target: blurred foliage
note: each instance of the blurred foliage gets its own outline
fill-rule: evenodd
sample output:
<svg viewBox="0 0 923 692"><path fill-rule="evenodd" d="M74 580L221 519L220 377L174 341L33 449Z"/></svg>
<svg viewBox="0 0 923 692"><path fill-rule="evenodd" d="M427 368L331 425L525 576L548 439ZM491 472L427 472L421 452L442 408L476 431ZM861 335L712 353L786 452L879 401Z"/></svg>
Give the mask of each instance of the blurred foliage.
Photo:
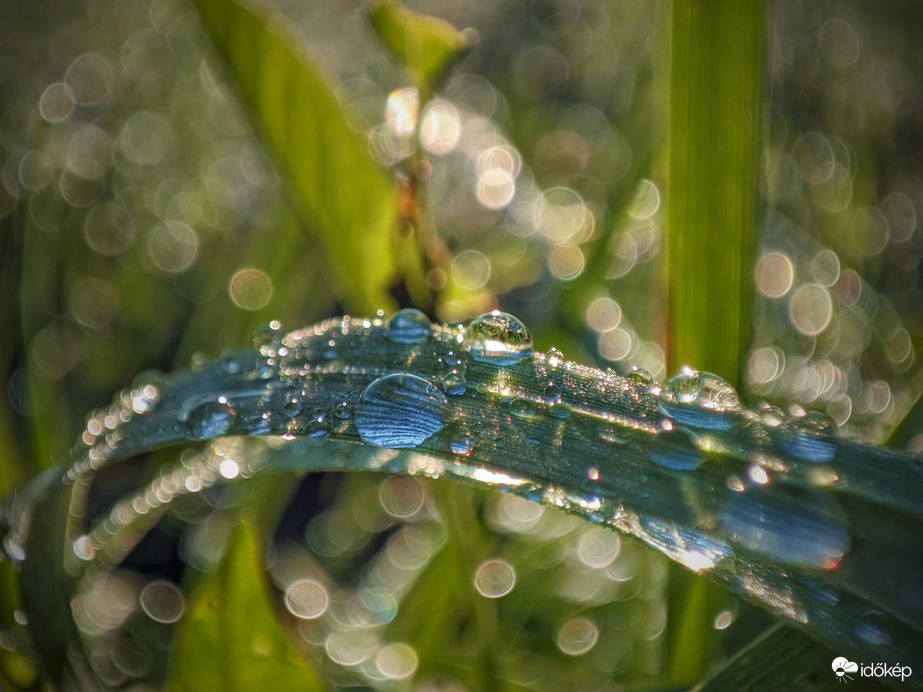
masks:
<svg viewBox="0 0 923 692"><path fill-rule="evenodd" d="M660 379L704 343L729 345L749 398L826 410L847 435L880 442L897 425L920 394L921 313L923 93L919 86L923 6L909 0L891 3L887 12L861 2L774 1L768 53L772 100L760 193L765 211L752 269L747 264L748 183L721 166L718 152L692 148L677 162L676 131L704 123L675 108L677 94L714 111L713 137L760 123L736 120L738 85L760 68L725 61L699 69L670 54L679 18L668 3L589 0L436 1L412 6L444 20L425 19L386 1L360 10L353 1L275 3L157 0L14 3L0 0L0 363L8 384L0 405L0 491L60 459L83 429L83 416L141 373L169 370L242 344L254 328L275 318L292 327L347 310L365 312L414 304L445 320L460 320L498 305L524 318L542 348L558 346L571 358L624 370L636 364ZM269 549L274 611L290 640L334 686L399 684L411 674L421 689L484 689L494 679L500 689L614 689L617 685L656 686L686 675L670 642L705 632L732 635L710 653L719 659L760 632L767 618L734 601L716 608L707 597L699 614L677 626L677 592L662 559L626 540L536 505L410 479L327 476L296 482ZM112 687L155 681L173 629L151 606L151 583L206 589L247 551L232 551L217 570L241 498L229 491L176 507L118 571L97 606L117 625L97 638ZM2 648L29 648L5 563ZM309 617L291 603L292 586L319 583L329 604ZM482 574L501 581L507 565L516 582L500 599L486 599L474 586ZM29 661L11 654L2 660L6 683L30 684ZM124 470L99 482L99 504L137 480ZM715 38L695 28L687 39L736 45L747 34L730 31ZM753 279L753 325L741 324L746 286ZM664 254L687 237L696 255ZM708 299L691 308L676 306L697 292ZM902 439L923 448L918 428ZM689 326L668 321L680 308ZM684 194L687 211L669 206Z"/></svg>

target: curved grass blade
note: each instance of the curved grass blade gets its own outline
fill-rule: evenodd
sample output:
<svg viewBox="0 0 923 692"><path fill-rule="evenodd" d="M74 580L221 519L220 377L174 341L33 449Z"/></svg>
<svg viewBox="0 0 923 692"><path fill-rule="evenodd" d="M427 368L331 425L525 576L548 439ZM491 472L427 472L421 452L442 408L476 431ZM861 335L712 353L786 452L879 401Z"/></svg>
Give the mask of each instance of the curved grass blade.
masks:
<svg viewBox="0 0 923 692"><path fill-rule="evenodd" d="M732 389L709 374L682 377L660 386L565 362L558 355L532 354L526 328L514 318L500 314L484 316L464 328L429 324L420 313L403 312L390 320L334 319L270 339L258 350L243 351L198 370L173 374L162 388L151 386L121 394L113 408L96 415L122 422L79 454L63 479L70 484L138 453L174 442L228 436L281 435L291 443L244 459L247 475L266 471L352 469L448 476L518 494L632 535L694 571L706 574L850 657L918 663L923 646L923 600L917 575L923 548L917 539L923 514L918 495L923 469L916 458L805 431L773 411L744 410ZM81 545L89 556L82 579L114 568L159 510L190 489L186 481L191 469L179 466L142 491L143 513L131 498L94 526ZM45 505L26 502L24 510L6 513L12 536L29 536L27 517L45 512ZM24 563L74 554L73 531L56 548L25 557ZM364 453L330 452L328 443L365 443ZM221 481L218 465L198 480Z"/></svg>
<svg viewBox="0 0 923 692"><path fill-rule="evenodd" d="M344 114L345 105L339 102L298 33L283 17L257 0L195 0L205 27L236 82L241 96L279 166L285 170L306 229L316 235L328 258L327 264L342 300L359 309L371 312L393 302L388 293L395 269L391 248L395 209L395 191L393 183L370 157L364 137L353 130Z"/></svg>

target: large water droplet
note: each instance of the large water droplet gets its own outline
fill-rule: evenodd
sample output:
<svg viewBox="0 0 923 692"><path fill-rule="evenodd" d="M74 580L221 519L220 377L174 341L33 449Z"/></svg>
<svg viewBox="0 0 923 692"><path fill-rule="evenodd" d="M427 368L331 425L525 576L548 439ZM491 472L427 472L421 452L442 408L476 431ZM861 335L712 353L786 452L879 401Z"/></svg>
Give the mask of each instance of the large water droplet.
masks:
<svg viewBox="0 0 923 692"><path fill-rule="evenodd" d="M229 431L236 418L236 412L227 403L217 402L206 402L193 409L189 414L186 423L190 435L196 439L209 439L223 435Z"/></svg>
<svg viewBox="0 0 923 692"><path fill-rule="evenodd" d="M412 308L405 308L396 312L390 319L386 332L387 338L396 343L405 344L414 344L421 343L429 337L432 325L428 317L419 310Z"/></svg>
<svg viewBox="0 0 923 692"><path fill-rule="evenodd" d="M546 363L550 368L555 369L561 366L565 361L563 353L558 348L551 348L546 355Z"/></svg>
<svg viewBox="0 0 923 692"><path fill-rule="evenodd" d="M739 411L742 407L741 399L734 388L718 376L705 372L699 373L688 368L668 382L662 392L661 411L686 425L714 430L727 430L734 426L735 422L734 418L725 414Z"/></svg>
<svg viewBox="0 0 923 692"><path fill-rule="evenodd" d="M527 399L517 398L510 401L510 412L512 415L525 420L532 420L537 414L537 409L534 403Z"/></svg>
<svg viewBox="0 0 923 692"><path fill-rule="evenodd" d="M471 356L478 361L500 366L515 364L532 355L532 338L526 326L515 316L499 311L495 311L480 316L472 321L468 327L466 335L466 347Z"/></svg>
<svg viewBox="0 0 923 692"><path fill-rule="evenodd" d="M649 372L636 366L632 366L631 370L627 373L626 377L632 382L639 385L648 386L653 383L653 377Z"/></svg>
<svg viewBox="0 0 923 692"><path fill-rule="evenodd" d="M355 414L356 425L361 439L367 443L388 448L414 448L443 428L447 399L444 393L425 379L414 375L401 373L388 375L372 382L361 395Z"/></svg>
<svg viewBox="0 0 923 692"><path fill-rule="evenodd" d="M845 516L833 498L822 494L774 484L770 486L756 486L726 497L719 515L722 526L730 539L754 551L788 564L817 568L834 569L850 549L852 541Z"/></svg>

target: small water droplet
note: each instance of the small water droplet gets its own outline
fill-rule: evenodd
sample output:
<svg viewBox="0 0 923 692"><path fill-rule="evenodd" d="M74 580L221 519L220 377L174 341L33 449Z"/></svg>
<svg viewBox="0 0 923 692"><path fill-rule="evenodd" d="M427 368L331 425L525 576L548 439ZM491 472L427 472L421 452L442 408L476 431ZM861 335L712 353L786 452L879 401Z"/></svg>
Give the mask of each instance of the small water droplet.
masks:
<svg viewBox="0 0 923 692"><path fill-rule="evenodd" d="M527 399L517 398L510 401L510 413L518 418L526 420L530 420L536 417L537 411L535 404Z"/></svg>
<svg viewBox="0 0 923 692"><path fill-rule="evenodd" d="M513 365L532 355L532 338L526 326L515 316L499 311L495 311L481 315L472 321L468 327L466 334L466 347L470 355L477 361L500 366Z"/></svg>
<svg viewBox="0 0 923 692"><path fill-rule="evenodd" d="M613 426L607 426L599 431L599 438L604 442L611 444L623 444L628 442L629 438L625 431Z"/></svg>
<svg viewBox="0 0 923 692"><path fill-rule="evenodd" d="M196 407L190 412L186 421L187 428L191 436L195 439L209 439L223 435L229 431L236 419L236 412L227 403L215 402L207 402Z"/></svg>
<svg viewBox="0 0 923 692"><path fill-rule="evenodd" d="M788 564L827 569L834 569L851 547L852 542L845 515L834 499L827 495L776 483L768 486L752 486L745 491L725 497L719 519L729 538L749 549Z"/></svg>
<svg viewBox="0 0 923 692"><path fill-rule="evenodd" d="M632 382L639 385L648 386L652 384L653 378L649 372L636 366L632 366L626 377Z"/></svg>
<svg viewBox="0 0 923 692"><path fill-rule="evenodd" d="M393 342L401 344L415 344L425 342L429 337L432 325L428 317L422 312L413 308L404 308L396 312L390 319L386 332L387 338Z"/></svg>
<svg viewBox="0 0 923 692"><path fill-rule="evenodd" d="M550 368L555 369L561 366L565 361L563 353L556 348L551 348L547 354L546 359L546 363Z"/></svg>
<svg viewBox="0 0 923 692"><path fill-rule="evenodd" d="M458 396L464 394L466 390L466 380L464 374L458 370L453 369L444 375L441 380L442 387L447 394L454 396Z"/></svg>
<svg viewBox="0 0 923 692"><path fill-rule="evenodd" d="M455 454L466 457L470 455L475 445L474 439L470 432L465 432L455 437L450 444L451 451Z"/></svg>
<svg viewBox="0 0 923 692"><path fill-rule="evenodd" d="M288 399L283 406L283 410L286 416L290 418L296 417L301 411L302 406L301 401L298 397L293 396Z"/></svg>
<svg viewBox="0 0 923 692"><path fill-rule="evenodd" d="M697 448L695 435L690 431L681 427L674 427L657 435L653 442L648 449L648 455L655 462L664 467L680 471L689 471L697 468L704 462L704 457L701 451Z"/></svg>
<svg viewBox="0 0 923 692"><path fill-rule="evenodd" d="M400 373L385 376L374 381L364 391L356 408L355 418L360 437L366 443L395 449L416 447L443 428L447 399L443 392L426 380L415 375Z"/></svg>
<svg viewBox="0 0 923 692"><path fill-rule="evenodd" d="M836 434L837 427L833 418L826 413L819 411L809 411L796 422L796 426L800 429L812 434L827 436L832 436Z"/></svg>
<svg viewBox="0 0 923 692"><path fill-rule="evenodd" d="M252 339L255 348L260 349L264 347L273 345L279 341L282 335L281 330L282 330L281 323L277 320L273 320L267 324L254 330Z"/></svg>
<svg viewBox="0 0 923 692"><path fill-rule="evenodd" d="M338 419L343 420L347 420L351 418L352 414L352 410L348 403L344 402L341 402L334 407L333 415Z"/></svg>
<svg viewBox="0 0 923 692"><path fill-rule="evenodd" d="M561 395L561 388L553 382L549 382L543 391L543 397L546 403L550 404L554 404L560 401Z"/></svg>

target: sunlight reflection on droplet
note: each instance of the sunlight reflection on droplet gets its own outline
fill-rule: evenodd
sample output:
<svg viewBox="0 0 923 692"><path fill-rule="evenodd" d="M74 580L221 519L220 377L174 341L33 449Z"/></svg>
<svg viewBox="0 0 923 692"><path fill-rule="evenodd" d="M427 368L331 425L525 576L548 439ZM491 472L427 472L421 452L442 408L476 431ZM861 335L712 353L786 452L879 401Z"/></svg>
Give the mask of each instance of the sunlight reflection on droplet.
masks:
<svg viewBox="0 0 923 692"><path fill-rule="evenodd" d="M406 679L413 675L416 670L418 663L417 655L413 648L402 642L387 644L380 650L376 659L376 666L383 676L392 680L401 680Z"/></svg>
<svg viewBox="0 0 923 692"><path fill-rule="evenodd" d="M549 255L548 264L552 274L557 278L563 281L567 281L575 279L582 273L585 263L585 258L581 249L575 245L568 244L558 246L553 249Z"/></svg>
<svg viewBox="0 0 923 692"><path fill-rule="evenodd" d="M401 137L410 137L416 129L419 109L419 96L417 90L412 88L403 88L394 91L388 96L386 107L386 120L393 133Z"/></svg>
<svg viewBox="0 0 923 692"><path fill-rule="evenodd" d="M60 122L67 119L73 111L75 103L74 96L69 87L65 83L57 82L49 85L45 90L40 98L39 107L40 112L43 118L51 123Z"/></svg>
<svg viewBox="0 0 923 692"><path fill-rule="evenodd" d="M379 498L382 506L389 515L398 518L407 518L417 513L423 506L426 499L426 492L418 479L405 476L392 476L385 480L379 488Z"/></svg>
<svg viewBox="0 0 923 692"><path fill-rule="evenodd" d="M237 271L231 278L228 285L228 292L233 303L242 309L249 310L258 310L266 306L272 298L273 292L273 282L265 272L255 268L249 267Z"/></svg>
<svg viewBox="0 0 923 692"><path fill-rule="evenodd" d="M661 199L659 190L655 184L649 180L642 180L639 183L632 201L628 208L628 214L634 218L639 219L647 219L654 215L660 207Z"/></svg>
<svg viewBox="0 0 923 692"><path fill-rule="evenodd" d="M787 294L794 283L794 268L791 260L786 254L779 252L768 252L759 259L756 265L754 274L757 287L764 295L773 298L778 298Z"/></svg>
<svg viewBox="0 0 923 692"><path fill-rule="evenodd" d="M479 251L470 249L461 252L453 258L451 266L451 276L460 288L467 290L475 290L483 287L491 277L491 263L488 257Z"/></svg>
<svg viewBox="0 0 923 692"><path fill-rule="evenodd" d="M717 615L714 621L714 628L718 630L724 630L732 624L734 617L732 613L728 610L724 610Z"/></svg>
<svg viewBox="0 0 923 692"><path fill-rule="evenodd" d="M599 629L594 623L586 618L575 618L562 625L557 634L556 641L558 648L564 653L571 656L576 656L584 654L591 650L597 643L599 635Z"/></svg>
<svg viewBox="0 0 923 692"><path fill-rule="evenodd" d="M197 234L192 228L183 223L175 221L169 221L158 224L150 230L147 239L147 247L148 255L156 267L167 273L180 273L190 268L195 261L198 253L199 241Z"/></svg>
<svg viewBox="0 0 923 692"><path fill-rule="evenodd" d="M621 309L618 303L614 300L607 297L595 299L587 309L587 319L591 327L595 330L601 332L608 331L618 326L621 319Z"/></svg>
<svg viewBox="0 0 923 692"><path fill-rule="evenodd" d="M231 480L237 477L240 473L240 468L236 461L229 459L223 459L219 466L219 473L226 479Z"/></svg>
<svg viewBox="0 0 923 692"><path fill-rule="evenodd" d="M310 579L304 579L295 582L288 588L285 594L285 605L287 610L295 616L301 619L316 619L326 612L329 600L326 588L320 582Z"/></svg>
<svg viewBox="0 0 923 692"><path fill-rule="evenodd" d="M453 150L457 144L461 133L461 127L458 112L452 104L446 101L436 100L429 102L424 110L420 135L421 143L426 150L434 154L444 154Z"/></svg>
<svg viewBox="0 0 923 692"><path fill-rule="evenodd" d="M499 598L509 593L515 586L516 575L513 567L506 560L496 559L484 562L477 570L474 580L474 586L481 595L488 598Z"/></svg>
<svg viewBox="0 0 923 692"><path fill-rule="evenodd" d="M827 288L819 284L806 284L797 289L792 296L789 305L789 312L792 322L798 331L803 334L811 336L819 334L825 330L830 323L833 316L833 303Z"/></svg>
<svg viewBox="0 0 923 692"><path fill-rule="evenodd" d="M165 581L155 581L145 586L139 597L139 602L143 611L154 621L167 624L177 622L182 616L185 610L185 602L182 592L172 583Z"/></svg>

